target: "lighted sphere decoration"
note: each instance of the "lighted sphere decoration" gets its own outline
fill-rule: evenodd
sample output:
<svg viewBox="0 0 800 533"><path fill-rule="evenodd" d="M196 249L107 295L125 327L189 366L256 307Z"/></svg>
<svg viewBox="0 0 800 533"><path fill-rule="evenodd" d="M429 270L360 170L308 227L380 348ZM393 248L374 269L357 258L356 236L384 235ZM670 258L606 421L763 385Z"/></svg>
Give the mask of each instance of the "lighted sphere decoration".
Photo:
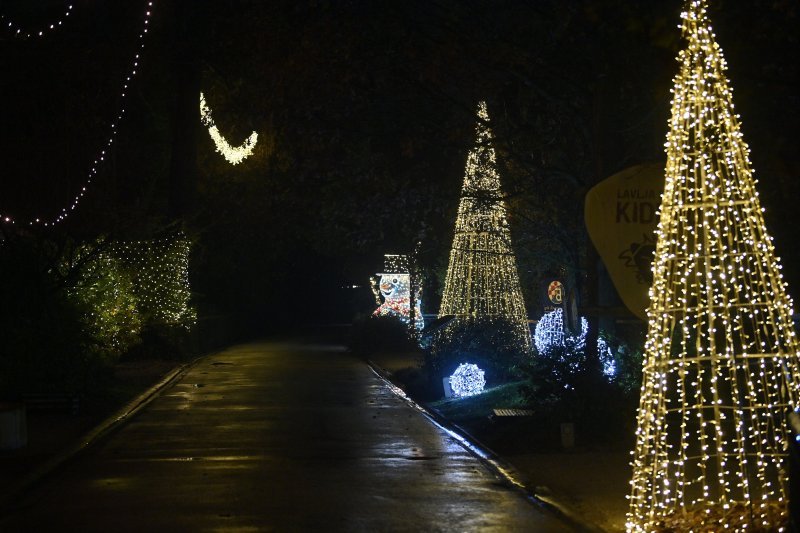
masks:
<svg viewBox="0 0 800 533"><path fill-rule="evenodd" d="M378 274L379 280L377 285L378 291L377 295L382 302L374 312L372 316L390 316L395 317L408 324L410 320L410 310L411 306L410 299L410 276L406 257L401 255L385 254L384 268L385 272ZM416 297L414 318L415 326L419 332L424 328L424 321L421 310L421 299Z"/></svg>
<svg viewBox="0 0 800 533"><path fill-rule="evenodd" d="M586 337L588 330L588 322L585 317L581 317L581 332L577 335L567 335L565 332L563 316L563 310L559 308L544 314L537 324L534 331L534 342L539 354L554 346L566 347L575 350L581 350L585 348Z"/></svg>
<svg viewBox="0 0 800 533"><path fill-rule="evenodd" d="M464 363L459 365L453 374L449 377L449 383L454 395L459 398L472 396L482 393L485 387L485 373L477 365L469 363Z"/></svg>

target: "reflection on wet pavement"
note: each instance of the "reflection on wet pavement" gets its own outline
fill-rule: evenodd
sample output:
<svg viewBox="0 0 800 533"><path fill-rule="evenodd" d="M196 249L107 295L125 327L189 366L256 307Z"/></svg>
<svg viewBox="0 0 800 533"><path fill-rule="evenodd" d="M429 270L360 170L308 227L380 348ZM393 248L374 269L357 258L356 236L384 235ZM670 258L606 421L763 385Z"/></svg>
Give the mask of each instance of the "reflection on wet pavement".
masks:
<svg viewBox="0 0 800 533"><path fill-rule="evenodd" d="M336 347L262 343L242 345L204 359L121 429L80 456L28 494L12 514L0 519L1 531L45 531L58 530L107 531L565 531L569 529L500 481L454 438L400 398L363 363Z"/></svg>

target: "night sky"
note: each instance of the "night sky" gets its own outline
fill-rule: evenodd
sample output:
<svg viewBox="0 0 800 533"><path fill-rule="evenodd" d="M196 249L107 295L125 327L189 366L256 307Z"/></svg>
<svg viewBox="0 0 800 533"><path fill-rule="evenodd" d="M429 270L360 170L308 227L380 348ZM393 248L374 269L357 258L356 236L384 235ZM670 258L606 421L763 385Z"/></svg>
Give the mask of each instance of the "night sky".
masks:
<svg viewBox="0 0 800 533"><path fill-rule="evenodd" d="M87 239L106 233L122 239L146 238L181 220L194 240L193 281L201 311L242 313L256 322L346 318L352 310L339 286L366 283L369 274L380 270L382 253L409 251L418 240L429 302L436 303L437 282L444 274L467 150L473 141L476 102L487 100L526 294L531 299L542 276L563 272L579 286L586 284L588 239L582 221L584 193L596 182L634 164L663 160L672 78L677 70L680 1L568 0L513 1L179 0L154 2L140 65L125 98L121 88L138 50L147 2L78 0L60 28L27 39L0 31L2 154L0 170L0 214L24 220L53 218L80 191L121 107L127 109L112 147L80 207L56 229L34 231ZM795 299L800 285L796 199L800 197L798 50L798 3L791 0L710 0L710 17L729 66L728 72L775 243ZM198 118L198 93L204 91L218 127L233 145L255 130L260 135L254 156L235 167L222 160ZM63 17L66 3L49 0L0 1L3 24L39 29Z"/></svg>

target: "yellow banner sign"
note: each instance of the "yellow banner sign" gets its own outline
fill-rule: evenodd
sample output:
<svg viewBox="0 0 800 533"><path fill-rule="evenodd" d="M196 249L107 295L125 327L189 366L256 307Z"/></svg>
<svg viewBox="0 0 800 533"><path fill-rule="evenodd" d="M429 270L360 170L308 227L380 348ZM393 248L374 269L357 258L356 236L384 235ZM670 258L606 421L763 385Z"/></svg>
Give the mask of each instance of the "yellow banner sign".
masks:
<svg viewBox="0 0 800 533"><path fill-rule="evenodd" d="M627 308L642 319L646 319L646 309L649 303L648 291L652 281L651 263L655 249L655 232L657 228L657 210L660 203L664 184L664 163L633 166L620 172L599 183L587 193L585 203L585 219L589 235L605 265L620 297Z"/></svg>

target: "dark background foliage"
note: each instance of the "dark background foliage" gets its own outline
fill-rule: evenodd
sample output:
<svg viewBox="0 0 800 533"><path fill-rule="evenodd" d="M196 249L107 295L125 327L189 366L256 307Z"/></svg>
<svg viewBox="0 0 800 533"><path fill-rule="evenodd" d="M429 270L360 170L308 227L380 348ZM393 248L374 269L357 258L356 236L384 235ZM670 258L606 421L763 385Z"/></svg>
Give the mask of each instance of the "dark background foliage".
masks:
<svg viewBox="0 0 800 533"><path fill-rule="evenodd" d="M55 232L89 239L103 232L126 238L146 237L179 218L196 241L191 273L201 313L235 314L244 330L273 330L304 321L345 320L370 300L340 287L366 284L367 276L380 269L382 253L409 251L420 240L420 261L426 275L425 312L438 310L437 280L445 268L466 154L474 139L474 113L478 99L487 99L528 307L534 309L542 277L559 273L580 290L583 305L594 305L596 260L583 225L583 196L594 183L632 164L662 160L675 56L681 44L678 26L681 1L633 2L619 0L465 1L249 0L157 1L139 71L129 92L121 132L82 205ZM120 86L136 50L145 2L78 1L66 25L42 39L18 39L0 32L0 116L3 126L0 213L28 219L57 213L80 188L120 106ZM798 5L790 0L710 0L710 16L730 66L729 73L776 246L792 291L800 284L800 261L792 246L797 237L793 201L798 194ZM253 157L233 168L221 159L199 121L196 98L203 89L220 130L235 145L256 129L260 138ZM63 4L54 0L3 0L0 11L21 25L35 27L63 14Z"/></svg>

